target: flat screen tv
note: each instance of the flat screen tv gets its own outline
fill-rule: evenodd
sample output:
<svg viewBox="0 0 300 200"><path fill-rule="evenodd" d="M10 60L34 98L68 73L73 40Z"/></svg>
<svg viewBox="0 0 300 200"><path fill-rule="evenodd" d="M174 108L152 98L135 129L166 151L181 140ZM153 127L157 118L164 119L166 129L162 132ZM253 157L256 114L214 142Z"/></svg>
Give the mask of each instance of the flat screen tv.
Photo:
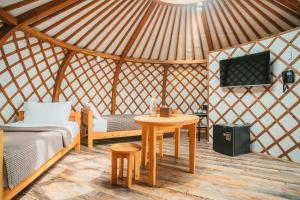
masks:
<svg viewBox="0 0 300 200"><path fill-rule="evenodd" d="M234 58L219 61L220 62L220 87L231 87L248 86L263 85L267 85L271 83L270 62L270 51L263 52Z"/></svg>

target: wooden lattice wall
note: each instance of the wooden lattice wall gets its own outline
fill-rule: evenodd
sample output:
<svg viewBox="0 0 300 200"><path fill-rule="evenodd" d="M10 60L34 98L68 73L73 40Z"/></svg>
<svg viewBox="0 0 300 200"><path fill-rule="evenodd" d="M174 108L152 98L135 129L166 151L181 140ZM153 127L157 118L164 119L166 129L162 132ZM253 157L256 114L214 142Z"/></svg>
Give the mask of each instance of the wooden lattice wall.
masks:
<svg viewBox="0 0 300 200"><path fill-rule="evenodd" d="M1 86L0 123L14 122L17 111L21 109L24 101L38 101L42 102L51 101L72 101L74 110L80 111L81 107L91 101L98 110L101 115L108 115L112 113L113 84L117 66L120 61L90 54L86 54L60 47L56 44L50 43L22 31L18 31L10 37L6 43L0 48ZM198 108L207 100L206 84L206 64L170 64L164 63L159 64L140 62L131 62L127 61L122 64L116 89L116 114L141 114L149 112L149 103L151 96L156 97L160 105L164 100L166 104L178 109L184 113L189 113Z"/></svg>
<svg viewBox="0 0 300 200"><path fill-rule="evenodd" d="M163 77L164 67L158 64L154 65L153 64L137 63L125 62L121 68L121 72L119 76L119 83L117 87L116 108L116 114L143 114L149 112L149 104L151 97L155 97L160 104L162 100Z"/></svg>
<svg viewBox="0 0 300 200"><path fill-rule="evenodd" d="M89 56L79 53L75 54L67 68L65 72L61 87L62 92L60 96L60 101L72 101L74 109L78 111L87 103L92 103L98 110L100 114L105 115L110 114L111 107L112 89L113 80L116 64L114 60L110 59L104 59L100 57L93 56Z"/></svg>
<svg viewBox="0 0 300 200"><path fill-rule="evenodd" d="M210 53L208 65L209 75L209 103L210 135L212 138L212 125L219 123L251 123L251 149L255 152L259 152L293 161L300 162L300 71L300 29L298 29L265 39L231 48ZM270 86L231 88L220 88L219 65L220 60L264 51L269 49L271 53L272 73L272 82ZM281 72L287 69L293 69L296 75L296 82L292 84L287 92L282 92L282 83Z"/></svg>
<svg viewBox="0 0 300 200"><path fill-rule="evenodd" d="M24 101L52 101L53 88L55 83L55 78L60 65L67 51L61 47L55 46L50 43L42 41L23 32L18 31L7 40L6 44L0 47L0 81L1 85L0 104L0 123L6 123L14 120L17 112L22 106Z"/></svg>
<svg viewBox="0 0 300 200"><path fill-rule="evenodd" d="M167 105L177 109L183 113L191 113L195 110L200 109L202 105L207 103L207 70L205 64L198 64L196 65L170 65L167 70L166 93L166 103Z"/></svg>

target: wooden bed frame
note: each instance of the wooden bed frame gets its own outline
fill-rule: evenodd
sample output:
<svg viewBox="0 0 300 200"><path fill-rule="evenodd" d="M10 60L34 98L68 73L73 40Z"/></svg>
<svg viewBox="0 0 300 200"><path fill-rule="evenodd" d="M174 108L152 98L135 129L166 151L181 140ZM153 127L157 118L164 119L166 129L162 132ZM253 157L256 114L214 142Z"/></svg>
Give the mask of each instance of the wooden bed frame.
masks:
<svg viewBox="0 0 300 200"><path fill-rule="evenodd" d="M83 107L81 110L81 135L84 136L87 134L88 142L88 148L91 149L93 148L93 141L96 140L101 139L116 138L123 137L136 136L140 136L141 134L141 130L134 130L107 132L93 132L93 113L90 109Z"/></svg>
<svg viewBox="0 0 300 200"><path fill-rule="evenodd" d="M112 132L93 132L93 113L89 108L83 107L81 110L81 136L83 136L87 135L88 143L88 148L91 150L93 147L93 142L94 140L103 139L116 138L134 136L141 136L141 129L137 130L116 131ZM163 128L165 129L157 130L157 137L159 141L160 153L160 157L163 157L163 137L164 133L169 132L175 132L174 128L170 129Z"/></svg>
<svg viewBox="0 0 300 200"><path fill-rule="evenodd" d="M7 188L4 188L3 183L3 143L4 145L3 138L3 132L4 131L0 130L0 176L1 174L0 181L0 200L9 200L16 196L16 195L31 183L42 174L59 160L67 153L74 148L76 152L80 152L80 133L78 133L76 139L69 145L61 150L55 155L51 158L45 163L35 172L17 185L11 190ZM78 124L80 129L81 116L79 112L74 112L72 111L70 115L70 120L72 121L76 121ZM18 114L18 118L19 120L23 120L24 116L24 112L19 112Z"/></svg>

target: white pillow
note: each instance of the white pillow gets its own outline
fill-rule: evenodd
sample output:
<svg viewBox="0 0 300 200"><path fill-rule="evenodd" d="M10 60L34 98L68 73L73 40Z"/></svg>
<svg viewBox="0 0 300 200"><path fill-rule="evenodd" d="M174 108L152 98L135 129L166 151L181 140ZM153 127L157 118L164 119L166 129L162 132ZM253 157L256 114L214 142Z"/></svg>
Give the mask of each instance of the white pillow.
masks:
<svg viewBox="0 0 300 200"><path fill-rule="evenodd" d="M24 123L33 124L62 124L66 123L69 119L71 111L72 103L70 102L63 102L47 103L29 102L25 102L24 105L24 112L25 114L24 119Z"/></svg>
<svg viewBox="0 0 300 200"><path fill-rule="evenodd" d="M96 107L95 107L93 103L90 102L85 105L92 111L93 115L94 118L97 119L101 119L102 118Z"/></svg>

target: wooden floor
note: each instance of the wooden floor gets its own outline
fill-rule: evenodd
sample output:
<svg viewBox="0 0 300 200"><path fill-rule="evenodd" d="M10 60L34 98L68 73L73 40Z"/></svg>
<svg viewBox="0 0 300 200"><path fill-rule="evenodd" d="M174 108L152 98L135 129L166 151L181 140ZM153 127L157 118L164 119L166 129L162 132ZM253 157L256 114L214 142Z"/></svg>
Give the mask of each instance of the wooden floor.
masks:
<svg viewBox="0 0 300 200"><path fill-rule="evenodd" d="M270 199L300 199L300 165L286 161L274 159L263 155L253 153L236 157L230 157L214 152L211 144L202 143L198 143L197 148L197 156L196 173L194 175L187 173L188 167L188 139L186 135L182 135L181 140L182 141L180 159L176 160L173 156L174 142L171 137L166 139L164 145L164 149L165 157L157 162L157 188L147 187L146 182L147 169L142 169L141 173L141 181L133 185L131 191L121 186L111 186L110 181L110 154L109 147L112 142L125 142L129 139L117 139L98 143L93 152L88 152L85 147L81 153L72 152L52 168L43 176L23 192L17 199L27 200L44 199L52 199L56 200L63 199L85 200L112 199L166 199L170 200L189 199ZM129 141L139 142L136 138ZM123 179L121 185L125 183Z"/></svg>

